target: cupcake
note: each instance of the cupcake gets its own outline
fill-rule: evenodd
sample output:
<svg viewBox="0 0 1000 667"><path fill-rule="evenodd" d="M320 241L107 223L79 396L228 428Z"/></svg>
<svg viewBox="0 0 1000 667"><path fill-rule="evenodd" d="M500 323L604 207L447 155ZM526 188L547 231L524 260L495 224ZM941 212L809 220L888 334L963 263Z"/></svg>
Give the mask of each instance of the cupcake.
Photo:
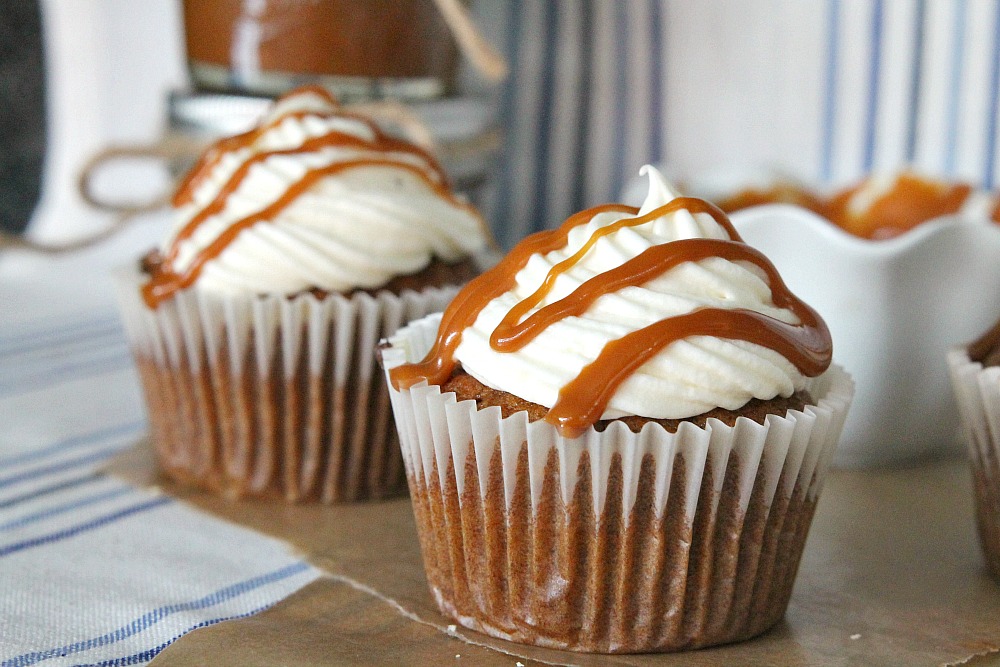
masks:
<svg viewBox="0 0 1000 667"><path fill-rule="evenodd" d="M1000 320L990 330L966 348L954 348L947 354L952 383L956 397L972 470L977 526L988 569L996 576L1000 577Z"/></svg>
<svg viewBox="0 0 1000 667"><path fill-rule="evenodd" d="M174 226L164 244L119 276L119 300L148 405L152 442L162 471L175 480L231 496L275 496L291 501L319 500L330 502L382 497L405 491L406 482L386 392L374 355L375 344L407 320L440 310L476 271L476 256L487 244L487 232L480 214L452 193L439 163L423 149L386 134L367 118L345 111L321 88L303 88L278 100L252 131L219 141L201 157L173 196Z"/></svg>
<svg viewBox="0 0 1000 667"><path fill-rule="evenodd" d="M440 609L463 626L517 642L589 652L649 652L688 649L741 640L765 631L784 615L812 516L854 388L846 374L831 362L831 343L826 326L814 311L791 294L767 259L740 240L724 213L704 200L677 197L655 169L647 167L651 187L642 208L606 204L574 215L558 229L529 236L493 269L468 284L444 312L409 324L384 344L382 351L430 588Z"/></svg>

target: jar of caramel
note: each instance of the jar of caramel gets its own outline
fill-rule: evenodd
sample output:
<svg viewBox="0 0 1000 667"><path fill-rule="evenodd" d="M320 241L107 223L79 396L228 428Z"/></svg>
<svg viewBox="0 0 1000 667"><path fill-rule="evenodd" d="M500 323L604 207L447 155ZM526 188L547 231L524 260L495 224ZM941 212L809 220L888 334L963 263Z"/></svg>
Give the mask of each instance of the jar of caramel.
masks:
<svg viewBox="0 0 1000 667"><path fill-rule="evenodd" d="M305 83L324 85L343 102L391 99L408 101L433 99L445 95L451 86L457 63L457 47L434 0L183 0L183 15L188 62L193 84L197 90L273 96Z"/></svg>

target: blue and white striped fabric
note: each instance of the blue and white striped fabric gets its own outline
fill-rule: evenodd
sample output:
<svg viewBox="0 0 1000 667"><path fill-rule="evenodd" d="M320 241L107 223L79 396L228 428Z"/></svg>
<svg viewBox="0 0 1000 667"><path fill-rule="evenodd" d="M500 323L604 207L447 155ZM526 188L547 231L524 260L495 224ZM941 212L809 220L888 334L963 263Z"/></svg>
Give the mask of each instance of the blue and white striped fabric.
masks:
<svg viewBox="0 0 1000 667"><path fill-rule="evenodd" d="M0 381L0 667L83 665L135 665L147 663L172 641L191 630L263 610L316 578L321 573L291 553L283 543L212 518L154 490L137 489L100 471L109 458L134 445L146 430L143 404L105 275L119 254L87 252L66 259L31 258L12 253L0 256Z"/></svg>
<svg viewBox="0 0 1000 667"><path fill-rule="evenodd" d="M969 181L988 188L998 182L998 91L1000 87L1000 4L994 0L714 0L708 3L679 0L512 0L503 15L484 0L477 9L490 37L506 49L513 73L502 90L500 106L507 139L491 218L497 221L499 239L508 246L529 232L556 225L576 210L615 199L644 162L659 162L677 176L759 168L775 169L818 184L842 185L874 170L886 170L910 163L924 173Z"/></svg>

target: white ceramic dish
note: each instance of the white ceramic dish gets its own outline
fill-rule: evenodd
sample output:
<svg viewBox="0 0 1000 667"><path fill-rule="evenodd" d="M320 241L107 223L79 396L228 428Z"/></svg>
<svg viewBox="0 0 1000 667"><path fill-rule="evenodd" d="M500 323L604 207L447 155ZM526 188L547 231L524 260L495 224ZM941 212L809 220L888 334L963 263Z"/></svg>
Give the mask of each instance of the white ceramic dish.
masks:
<svg viewBox="0 0 1000 667"><path fill-rule="evenodd" d="M857 390L834 463L845 468L904 463L960 451L957 413L948 378L946 355L948 348L974 339L1000 316L1000 224L958 216L939 217L891 240L868 241L849 234L812 212L790 205L767 205L736 212L731 217L741 236L771 259L793 292L816 309L828 323L834 340L834 358L855 378Z"/></svg>

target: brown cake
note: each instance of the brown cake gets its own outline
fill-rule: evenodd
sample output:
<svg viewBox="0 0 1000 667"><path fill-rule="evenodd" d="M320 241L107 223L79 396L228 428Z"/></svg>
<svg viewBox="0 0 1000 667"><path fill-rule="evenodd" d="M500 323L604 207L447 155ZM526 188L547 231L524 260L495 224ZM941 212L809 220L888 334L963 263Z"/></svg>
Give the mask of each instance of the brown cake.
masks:
<svg viewBox="0 0 1000 667"><path fill-rule="evenodd" d="M174 479L235 497L249 495L329 502L383 497L405 492L405 478L386 393L373 353L376 343L407 320L444 307L460 285L477 273L475 255L487 245L482 217L448 190L446 177L433 157L418 147L385 134L371 120L346 112L323 90L306 87L279 100L253 131L222 140L208 150L182 183L173 199L175 226L165 244L119 277L120 302L148 404L152 440L161 468Z"/></svg>
<svg viewBox="0 0 1000 667"><path fill-rule="evenodd" d="M1000 366L1000 320L991 329L986 332L978 339L969 345L968 352L970 360L980 363L985 367Z"/></svg>
<svg viewBox="0 0 1000 667"><path fill-rule="evenodd" d="M386 283L374 288L356 288L338 294L349 297L362 292L373 296L382 291L387 291L400 296L405 291L417 292L429 288L446 288L467 282L480 273L476 260L469 258L450 263L434 258L427 266L416 273L391 277ZM153 249L140 260L140 271L147 276L155 275L163 261L161 253ZM290 296L298 296L304 293L310 293L318 299L323 299L335 292L313 286L308 289Z"/></svg>
<svg viewBox="0 0 1000 667"><path fill-rule="evenodd" d="M849 377L830 363L831 344L823 320L788 292L769 263L742 242L723 213L704 201L676 198L653 171L650 196L641 209L607 204L574 216L559 229L534 235L517 246L498 266L464 287L444 313L413 322L392 337L382 351L431 592L442 611L464 626L509 640L570 650L614 653L682 650L741 640L763 632L784 615L818 496L853 390Z"/></svg>
<svg viewBox="0 0 1000 667"><path fill-rule="evenodd" d="M973 479L977 527L987 566L994 575L1000 577L1000 442L997 437L997 420L1000 416L1000 321L966 348L959 348L949 351L948 360L953 384L968 450Z"/></svg>
<svg viewBox="0 0 1000 667"><path fill-rule="evenodd" d="M704 429L709 419L714 419L733 427L738 418L743 417L763 425L768 415L784 416L790 410L801 410L812 402L808 392L802 389L787 397L777 396L768 400L752 399L738 410L715 408L707 412L682 419L656 419L634 415L619 417L613 420L599 420L593 424L595 431L602 432L613 422L620 422L638 434L647 423L653 423L674 434L681 424L687 422ZM442 386L442 393L454 393L458 401L474 400L478 409L499 407L504 418L521 411L527 414L529 422L543 420L549 410L543 406L525 400L512 394L489 387L459 368L452 375Z"/></svg>

